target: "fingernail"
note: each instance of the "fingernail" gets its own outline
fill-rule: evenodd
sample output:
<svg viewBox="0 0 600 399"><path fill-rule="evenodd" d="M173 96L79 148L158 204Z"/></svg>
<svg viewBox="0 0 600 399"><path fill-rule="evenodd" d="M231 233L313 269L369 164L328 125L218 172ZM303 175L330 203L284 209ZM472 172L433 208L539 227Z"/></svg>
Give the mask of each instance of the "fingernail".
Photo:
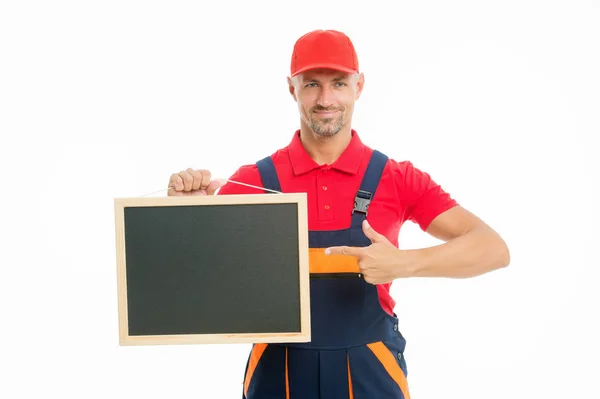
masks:
<svg viewBox="0 0 600 399"><path fill-rule="evenodd" d="M365 219L365 224L367 228L370 228L370 225L368 221L366 220Z"/></svg>
<svg viewBox="0 0 600 399"><path fill-rule="evenodd" d="M330 249L326 248L328 249L324 249L326 250L324 251L326 255L329 255L330 253Z"/></svg>

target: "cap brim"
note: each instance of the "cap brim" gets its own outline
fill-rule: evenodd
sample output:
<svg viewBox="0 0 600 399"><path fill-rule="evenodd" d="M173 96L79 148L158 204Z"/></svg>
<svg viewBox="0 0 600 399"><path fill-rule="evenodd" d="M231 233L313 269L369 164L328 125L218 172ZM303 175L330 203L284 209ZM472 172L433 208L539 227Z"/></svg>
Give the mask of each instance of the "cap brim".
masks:
<svg viewBox="0 0 600 399"><path fill-rule="evenodd" d="M311 64L304 67L296 71L291 77L292 77L309 70L322 69L330 69L343 72L350 73L357 73L358 70L350 68L345 67L340 65L328 63L319 63L317 64Z"/></svg>

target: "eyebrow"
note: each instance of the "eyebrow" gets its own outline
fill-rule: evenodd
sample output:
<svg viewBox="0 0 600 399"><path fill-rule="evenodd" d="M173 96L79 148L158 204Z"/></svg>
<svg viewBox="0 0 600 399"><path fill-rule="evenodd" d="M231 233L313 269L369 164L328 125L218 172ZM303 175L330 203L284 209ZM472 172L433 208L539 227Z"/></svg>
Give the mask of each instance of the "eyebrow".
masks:
<svg viewBox="0 0 600 399"><path fill-rule="evenodd" d="M332 79L330 80L334 82L345 80L346 80L349 78L344 76L339 76ZM308 79L304 81L306 82L320 82L320 81L314 78L312 79Z"/></svg>

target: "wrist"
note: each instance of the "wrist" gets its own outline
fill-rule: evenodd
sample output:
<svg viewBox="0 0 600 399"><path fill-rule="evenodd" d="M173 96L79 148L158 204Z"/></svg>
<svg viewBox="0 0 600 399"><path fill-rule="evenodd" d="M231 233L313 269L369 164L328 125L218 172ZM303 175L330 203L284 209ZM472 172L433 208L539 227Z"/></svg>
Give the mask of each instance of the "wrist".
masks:
<svg viewBox="0 0 600 399"><path fill-rule="evenodd" d="M409 250L399 250L399 258L398 263L399 267L398 273L400 278L419 277L423 275L423 271L426 269L427 259L427 251L424 249L413 249Z"/></svg>

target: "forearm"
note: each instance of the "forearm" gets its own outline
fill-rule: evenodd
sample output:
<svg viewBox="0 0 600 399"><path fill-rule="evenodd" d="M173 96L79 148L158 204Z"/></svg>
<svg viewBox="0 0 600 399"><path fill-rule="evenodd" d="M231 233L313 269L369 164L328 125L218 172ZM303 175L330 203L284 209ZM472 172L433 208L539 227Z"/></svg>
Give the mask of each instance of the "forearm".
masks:
<svg viewBox="0 0 600 399"><path fill-rule="evenodd" d="M414 257L412 272L413 277L434 277L467 278L483 274L508 265L510 261L509 251L505 243L499 235L492 228L483 227L472 230L443 244L427 248L412 250Z"/></svg>

